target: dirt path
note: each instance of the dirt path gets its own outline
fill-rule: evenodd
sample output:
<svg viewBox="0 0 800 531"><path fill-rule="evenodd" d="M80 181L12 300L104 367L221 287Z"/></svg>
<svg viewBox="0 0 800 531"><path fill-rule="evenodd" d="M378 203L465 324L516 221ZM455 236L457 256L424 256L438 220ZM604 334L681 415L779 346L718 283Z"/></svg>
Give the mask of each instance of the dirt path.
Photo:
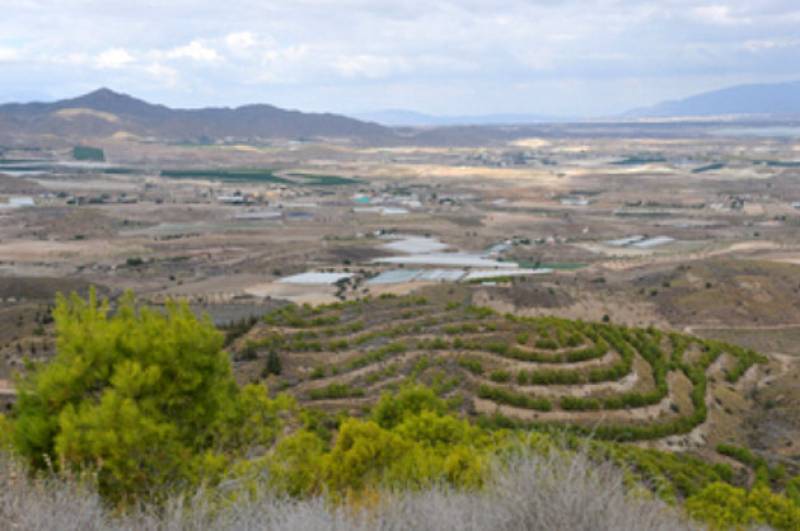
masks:
<svg viewBox="0 0 800 531"><path fill-rule="evenodd" d="M775 331L800 328L800 323L793 323L791 324L765 325L747 326L735 326L713 325L688 325L681 327L686 334L696 335L695 331L700 330L723 330L746 331Z"/></svg>
<svg viewBox="0 0 800 531"><path fill-rule="evenodd" d="M774 374L769 375L760 380L756 385L757 389L762 389L786 374L791 371L793 365L798 363L798 357L779 353L772 353L768 355L779 362L779 371Z"/></svg>
<svg viewBox="0 0 800 531"><path fill-rule="evenodd" d="M8 380L4 380L0 379L0 396L15 396L17 393L12 383Z"/></svg>

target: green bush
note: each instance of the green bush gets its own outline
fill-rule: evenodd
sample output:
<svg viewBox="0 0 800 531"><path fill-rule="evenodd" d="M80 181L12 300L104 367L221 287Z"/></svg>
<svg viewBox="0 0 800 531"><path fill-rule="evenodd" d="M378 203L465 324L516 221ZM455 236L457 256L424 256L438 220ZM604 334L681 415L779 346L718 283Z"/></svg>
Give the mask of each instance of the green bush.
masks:
<svg viewBox="0 0 800 531"><path fill-rule="evenodd" d="M467 358L463 357L458 360L458 365L470 371L473 374L478 375L482 374L484 370L481 361L473 358Z"/></svg>
<svg viewBox="0 0 800 531"><path fill-rule="evenodd" d="M692 517L706 523L713 529L720 530L749 527L764 524L778 530L794 531L800 528L800 507L784 496L771 492L765 485L758 485L749 491L723 483L713 483L702 491L686 500L686 511Z"/></svg>
<svg viewBox="0 0 800 531"><path fill-rule="evenodd" d="M364 396L364 390L359 388L354 388L346 384L332 383L325 387L311 390L308 397L312 400L339 399Z"/></svg>
<svg viewBox="0 0 800 531"><path fill-rule="evenodd" d="M490 379L495 382L502 383L510 381L512 375L508 371L502 370L494 370L490 375Z"/></svg>
<svg viewBox="0 0 800 531"><path fill-rule="evenodd" d="M59 297L54 312L58 351L51 363L36 366L19 384L14 426L15 447L35 467L63 466L73 470L96 470L100 494L118 503L131 499L159 498L170 488L215 479L231 459L250 445L271 443L280 431L279 410L289 407L289 399L269 400L264 387L250 386L240 390L234 382L228 357L222 350L223 338L208 319L198 319L185 304L168 304L164 312L137 307L131 294L124 295L113 315L107 302L98 302L93 290L88 299Z"/></svg>
<svg viewBox="0 0 800 531"><path fill-rule="evenodd" d="M278 353L274 351L270 351L267 358L266 369L266 373L274 375L280 375L282 371L282 364Z"/></svg>

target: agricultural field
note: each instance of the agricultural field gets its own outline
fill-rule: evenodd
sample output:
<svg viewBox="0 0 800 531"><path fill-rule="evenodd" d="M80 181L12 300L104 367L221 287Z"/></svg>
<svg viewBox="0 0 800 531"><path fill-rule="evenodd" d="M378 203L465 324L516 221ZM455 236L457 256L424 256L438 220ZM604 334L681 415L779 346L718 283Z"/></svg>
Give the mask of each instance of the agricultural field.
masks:
<svg viewBox="0 0 800 531"><path fill-rule="evenodd" d="M266 379L272 389L286 390L303 403L329 411L345 411L354 414L373 405L385 390L395 390L410 382L422 382L457 402L464 413L483 423L531 428L566 427L577 433L618 441L651 441L703 449L710 437L700 432L709 415L708 401L718 387L735 387L755 378L767 368L769 360L755 351L729 344L676 333L546 317L520 317L473 305L469 289L437 288L411 296L383 295L372 301L355 301L315 307L286 306L266 315L261 323L232 343L237 375L243 381ZM276 363L281 366L280 375L274 374Z"/></svg>

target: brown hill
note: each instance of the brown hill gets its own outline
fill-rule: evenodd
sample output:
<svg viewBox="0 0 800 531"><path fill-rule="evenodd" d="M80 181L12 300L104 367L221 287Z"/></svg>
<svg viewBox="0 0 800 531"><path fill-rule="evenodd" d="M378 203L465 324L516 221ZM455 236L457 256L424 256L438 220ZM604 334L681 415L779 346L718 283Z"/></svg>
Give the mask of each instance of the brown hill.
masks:
<svg viewBox="0 0 800 531"><path fill-rule="evenodd" d="M364 122L334 114L306 113L281 109L270 105L250 105L234 108L173 109L162 105L156 105L104 88L76 98L47 103L16 103L0 105L0 138L15 136L39 137L45 135L55 135L68 138L101 138L124 132L139 136L175 141L210 141L229 138L240 140L271 139L342 138L360 141L385 141L394 137L392 130L376 124Z"/></svg>

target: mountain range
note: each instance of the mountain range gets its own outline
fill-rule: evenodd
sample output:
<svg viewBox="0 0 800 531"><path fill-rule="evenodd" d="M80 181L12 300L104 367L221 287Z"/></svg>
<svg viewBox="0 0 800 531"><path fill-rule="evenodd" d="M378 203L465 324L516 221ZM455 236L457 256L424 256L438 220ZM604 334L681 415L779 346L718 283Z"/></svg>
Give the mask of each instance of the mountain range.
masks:
<svg viewBox="0 0 800 531"><path fill-rule="evenodd" d="M629 111L625 116L648 118L720 116L751 116L755 115L777 117L800 117L800 81L781 83L739 85L718 90L706 92L683 99L664 102L653 106Z"/></svg>
<svg viewBox="0 0 800 531"><path fill-rule="evenodd" d="M437 116L402 110L382 111L349 117L330 113L305 113L263 104L248 105L234 108L175 109L147 102L104 88L79 97L47 103L13 103L0 105L0 144L33 139L56 139L68 142L90 138L105 138L117 135L172 141L199 142L227 139L242 141L265 139L344 139L371 144L409 141L411 137L419 141L448 142L454 138L464 140L480 135L480 127L495 125L516 126L563 122L568 120L551 116L523 114L501 114L478 116ZM739 85L635 110L602 120L607 122L632 120L723 116L737 118L800 119L800 82L772 84ZM420 131L410 134L401 130L400 126L435 128L448 127L440 132Z"/></svg>
<svg viewBox="0 0 800 531"><path fill-rule="evenodd" d="M740 85L702 93L682 99L663 102L653 106L634 109L618 115L594 118L603 121L615 121L645 118L657 118L742 117L800 118L800 81L784 83ZM500 114L457 116L437 116L399 109L357 114L353 117L391 126L434 127L475 125L512 125L586 121L580 118L537 114Z"/></svg>
<svg viewBox="0 0 800 531"><path fill-rule="evenodd" d="M231 138L237 139L280 138L292 139L337 137L376 141L386 140L395 136L391 130L383 126L329 113L308 113L286 110L266 104L250 105L233 108L174 109L161 105L153 104L104 88L76 98L47 103L16 103L0 105L0 137L12 134L32 136L53 135L64 137L106 137L123 134L177 141L192 141Z"/></svg>

